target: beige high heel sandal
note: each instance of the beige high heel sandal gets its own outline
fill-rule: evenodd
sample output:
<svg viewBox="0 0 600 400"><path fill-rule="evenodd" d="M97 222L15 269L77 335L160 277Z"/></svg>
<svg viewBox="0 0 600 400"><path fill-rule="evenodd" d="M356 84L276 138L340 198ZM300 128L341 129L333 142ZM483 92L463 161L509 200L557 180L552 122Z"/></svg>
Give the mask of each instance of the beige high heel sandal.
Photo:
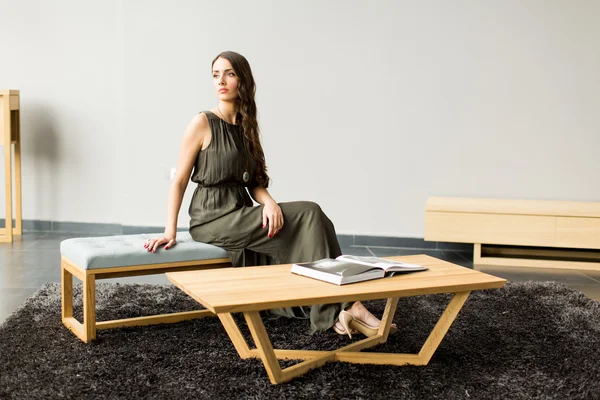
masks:
<svg viewBox="0 0 600 400"><path fill-rule="evenodd" d="M380 326L373 326L369 325L362 321L355 318L352 314L344 310L339 313L339 321L346 330L350 338L352 337L350 331L352 330L360 332L366 336L369 337L375 336L378 332ZM397 328L394 326L390 326L389 334L393 334L397 332Z"/></svg>
<svg viewBox="0 0 600 400"><path fill-rule="evenodd" d="M351 339L353 333L354 334L358 333L358 331L351 329L347 330L342 324L340 321L336 321L336 322L332 328L338 334L343 336L348 335Z"/></svg>
<svg viewBox="0 0 600 400"><path fill-rule="evenodd" d="M357 333L357 331L351 328L351 324L354 319L353 315L348 312L344 310L342 310L339 315L338 320L344 329L344 334L348 334L348 335L351 340L352 336L352 333ZM336 332L342 334L340 331L336 330ZM335 330L335 326L334 324L334 328Z"/></svg>

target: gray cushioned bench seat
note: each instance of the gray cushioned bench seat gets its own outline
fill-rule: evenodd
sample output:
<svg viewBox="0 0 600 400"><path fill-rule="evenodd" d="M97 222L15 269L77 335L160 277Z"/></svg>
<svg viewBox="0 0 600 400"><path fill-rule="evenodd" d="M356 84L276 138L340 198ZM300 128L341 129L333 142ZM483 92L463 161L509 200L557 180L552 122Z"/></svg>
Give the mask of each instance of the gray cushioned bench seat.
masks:
<svg viewBox="0 0 600 400"><path fill-rule="evenodd" d="M82 269L88 270L128 266L204 260L224 258L228 258L228 254L224 249L211 245L194 241L188 232L179 232L177 236L177 244L165 251L163 245L154 253L147 251L143 246L147 239L158 237L162 234L146 234L77 238L68 239L61 242L60 247L61 255L67 258Z"/></svg>
<svg viewBox="0 0 600 400"><path fill-rule="evenodd" d="M177 236L177 244L168 250L161 246L155 253L149 252L143 247L145 241L149 238L159 237L161 233L80 238L73 238L62 241L60 245L61 261L62 323L79 338L87 343L95 339L97 330L129 326L139 326L162 323L172 323L205 316L214 316L209 310L200 310L152 316L133 317L119 320L96 322L96 279L156 274L172 271L185 271L212 268L232 267L228 255L224 249L211 245L194 241L188 232L179 232ZM73 318L73 276L82 281L83 313L83 323Z"/></svg>

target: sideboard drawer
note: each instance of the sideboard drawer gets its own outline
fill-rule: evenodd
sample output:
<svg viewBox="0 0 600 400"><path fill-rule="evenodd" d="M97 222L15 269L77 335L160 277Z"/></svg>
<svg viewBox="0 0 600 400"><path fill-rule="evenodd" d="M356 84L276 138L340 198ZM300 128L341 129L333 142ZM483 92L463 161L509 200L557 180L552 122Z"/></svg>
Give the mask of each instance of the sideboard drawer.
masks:
<svg viewBox="0 0 600 400"><path fill-rule="evenodd" d="M559 217L557 217L556 230L556 245L560 247L600 249L600 218Z"/></svg>
<svg viewBox="0 0 600 400"><path fill-rule="evenodd" d="M521 215L475 213L447 212L438 212L432 211L425 214L425 240L493 244L505 244L529 246L555 246L556 217L550 216Z"/></svg>

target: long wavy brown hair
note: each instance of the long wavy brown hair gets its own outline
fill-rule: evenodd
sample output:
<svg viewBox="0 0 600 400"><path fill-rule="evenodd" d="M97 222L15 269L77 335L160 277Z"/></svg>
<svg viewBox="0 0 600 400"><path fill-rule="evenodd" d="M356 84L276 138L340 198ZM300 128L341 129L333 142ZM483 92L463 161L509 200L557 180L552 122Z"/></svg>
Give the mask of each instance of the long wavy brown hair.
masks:
<svg viewBox="0 0 600 400"><path fill-rule="evenodd" d="M255 101L255 97L256 87L250 65L244 56L232 51L226 51L219 54L213 61L212 67L218 58L223 58L229 61L234 71L239 77L236 120L241 126L242 130L248 150L257 163L257 171L255 177L257 184L267 189L270 179L267 173L267 169L264 154L259 135L259 128L257 120L257 109Z"/></svg>

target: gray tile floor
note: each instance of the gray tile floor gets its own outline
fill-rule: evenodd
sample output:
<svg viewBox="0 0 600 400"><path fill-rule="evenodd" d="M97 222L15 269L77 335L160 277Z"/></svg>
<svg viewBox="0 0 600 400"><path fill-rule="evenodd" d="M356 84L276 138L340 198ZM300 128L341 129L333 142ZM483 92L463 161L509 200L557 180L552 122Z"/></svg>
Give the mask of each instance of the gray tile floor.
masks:
<svg viewBox="0 0 600 400"><path fill-rule="evenodd" d="M0 325L23 302L46 282L60 282L60 257L59 246L61 241L68 238L82 236L92 236L88 234L82 235L58 233L31 232L26 233L11 244L0 244ZM564 283L596 300L600 300L600 271L584 271L531 268L475 266L475 269L513 281L539 280L544 281L550 280ZM345 254L387 256L417 254L426 254L458 264L473 269L473 264L468 253L444 250L396 248L392 247L355 246L346 246L342 249ZM110 279L104 282L141 283L150 283L171 284L163 275L150 275L150 276Z"/></svg>

